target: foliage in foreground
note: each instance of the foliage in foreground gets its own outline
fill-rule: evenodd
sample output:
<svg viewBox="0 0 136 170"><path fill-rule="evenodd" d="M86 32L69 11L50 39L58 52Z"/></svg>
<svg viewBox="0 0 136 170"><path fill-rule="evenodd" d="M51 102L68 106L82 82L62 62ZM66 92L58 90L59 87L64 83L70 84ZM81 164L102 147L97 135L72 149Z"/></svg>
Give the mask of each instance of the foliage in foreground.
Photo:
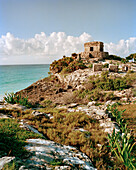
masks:
<svg viewBox="0 0 136 170"><path fill-rule="evenodd" d="M4 99L7 103L14 104L19 104L27 107L30 108L32 107L32 105L28 100L28 98L22 97L21 98L21 94L16 95L13 93L8 93L6 94L5 95Z"/></svg>
<svg viewBox="0 0 136 170"><path fill-rule="evenodd" d="M18 123L17 120L9 119L0 119L0 157L5 156L14 156L19 157L21 158L25 156L27 152L27 151L22 147L26 145L25 140L29 138L34 138L43 137L32 132L30 132L20 128Z"/></svg>
<svg viewBox="0 0 136 170"><path fill-rule="evenodd" d="M41 111L52 116L51 120L44 116L40 116L35 117L31 114L27 113L28 114L24 114L23 118L27 118L28 119L30 124L34 126L38 131L42 133L49 138L49 139L61 144L69 145L77 147L79 149L90 157L92 161L94 166L95 166L99 169L109 167L107 166L113 165L112 161L110 159L110 154L105 144L107 141L106 137L106 133L103 132L101 127L99 126L99 122L96 120L94 120L89 116L84 113L77 112L69 113L68 114L66 110L62 109L61 110L48 108L43 108L39 111ZM100 148L97 144L98 144L102 145L101 146ZM86 129L83 132L82 129Z"/></svg>
<svg viewBox="0 0 136 170"><path fill-rule="evenodd" d="M115 129L114 128L112 135L108 134L109 146L111 149L111 150L115 155L120 163L121 164L123 164L126 169L132 169L132 170L136 168L136 158L133 156L132 151L136 143L134 140L134 139L130 132L128 131L126 122L125 121L122 116L122 113L125 111L119 111L116 104L113 105L107 109L110 111L111 111L112 115L115 119L118 124L120 130L118 131L120 132L115 133Z"/></svg>
<svg viewBox="0 0 136 170"><path fill-rule="evenodd" d="M88 155L92 161L93 164L98 170L103 169L127 169L126 167L130 167L128 169L132 169L131 166L136 164L133 159L133 151L135 148L133 139L130 135L125 129L126 128L124 120L120 120L122 119L121 112L116 111L114 107L110 112L114 112L115 118L121 130L120 133L115 134L114 130L112 134L113 135L109 135L108 141L105 133L104 133L97 120L94 120L89 116L84 113L76 112L78 113L69 113L64 109L60 109L60 110L47 107L40 110L40 111L50 115L53 118L49 119L43 115L38 115L40 116L35 117L31 114L31 110L23 111L15 114L13 111L8 113L16 116L16 118L21 118L28 119L30 124L34 126L39 132L41 132L51 140L63 144L75 146ZM57 161L50 164L61 164L60 159ZM127 151L129 160L125 157ZM87 131L80 131L80 129L84 129ZM108 144L110 147L106 148ZM122 160L123 157L124 163ZM132 165L128 164L132 163ZM108 142L109 139L109 144Z"/></svg>

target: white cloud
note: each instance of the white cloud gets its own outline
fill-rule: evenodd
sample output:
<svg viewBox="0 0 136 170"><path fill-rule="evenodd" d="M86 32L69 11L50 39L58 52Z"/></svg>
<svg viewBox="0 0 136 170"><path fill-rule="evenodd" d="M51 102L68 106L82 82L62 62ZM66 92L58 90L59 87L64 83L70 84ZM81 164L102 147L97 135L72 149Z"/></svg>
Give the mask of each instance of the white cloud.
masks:
<svg viewBox="0 0 136 170"><path fill-rule="evenodd" d="M130 54L132 53L136 53L136 37L131 37L127 40L121 40L116 44L112 43L112 42L108 44L106 42L105 45L105 51L107 51L111 54L113 54L118 55L122 57L126 57Z"/></svg>
<svg viewBox="0 0 136 170"><path fill-rule="evenodd" d="M59 33L54 32L52 33L48 36L43 32L40 33L42 34L36 34L33 38L26 40L16 38L10 33L8 33L0 38L0 54L4 55L5 56L18 56L23 55L32 56L36 56L45 60L45 61L49 61L49 62L55 59L60 58L64 55L68 56L72 53L74 52L78 52L83 51L83 44L88 41L92 41L93 40L90 34L84 33L78 37L71 36L67 36L64 32L57 32Z"/></svg>
<svg viewBox="0 0 136 170"><path fill-rule="evenodd" d="M21 39L14 37L15 36L10 33L5 34L7 35L2 35L0 39L0 56L2 56L4 60L8 58L9 58L9 62L11 60L10 56L14 56L14 60L17 59L17 60L22 62L23 58L23 56L29 56L28 62L29 61L34 59L35 63L41 63L39 62L45 63L49 63L54 60L60 58L64 55L69 56L74 52L78 53L84 50L83 44L86 42L93 41L92 36L86 33L81 34L79 37L69 36L67 35L63 32L57 32L59 33L54 32L52 33L48 36L43 32L39 33L41 34L35 34L34 38L26 39L28 40ZM105 45L105 51L107 51L111 54L119 55L120 56L125 57L132 53L136 52L136 37L132 37L127 40L121 40L116 44L112 43L112 42L108 44L107 42ZM25 60L27 60L27 57L25 57Z"/></svg>

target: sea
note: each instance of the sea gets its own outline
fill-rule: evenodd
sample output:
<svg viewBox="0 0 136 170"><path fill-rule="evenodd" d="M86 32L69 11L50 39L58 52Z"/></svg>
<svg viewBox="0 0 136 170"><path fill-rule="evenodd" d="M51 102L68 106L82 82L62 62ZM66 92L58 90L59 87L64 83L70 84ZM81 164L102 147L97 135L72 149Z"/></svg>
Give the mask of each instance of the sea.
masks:
<svg viewBox="0 0 136 170"><path fill-rule="evenodd" d="M23 89L27 87L38 80L42 79L48 76L49 68L50 65L48 64L36 64L34 65L0 65L0 100L2 100L5 95L5 93L9 93L14 92L14 93Z"/></svg>

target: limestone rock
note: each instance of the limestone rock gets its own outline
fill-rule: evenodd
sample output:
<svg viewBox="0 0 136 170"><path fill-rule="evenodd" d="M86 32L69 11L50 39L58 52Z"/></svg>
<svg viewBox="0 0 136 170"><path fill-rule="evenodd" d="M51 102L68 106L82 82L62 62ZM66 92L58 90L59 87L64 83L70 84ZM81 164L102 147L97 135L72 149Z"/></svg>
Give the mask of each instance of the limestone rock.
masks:
<svg viewBox="0 0 136 170"><path fill-rule="evenodd" d="M35 111L34 110L31 114L36 117L37 116L44 116L49 119L49 117L46 113Z"/></svg>
<svg viewBox="0 0 136 170"><path fill-rule="evenodd" d="M68 108L73 108L79 105L77 104L79 103L72 103L68 105Z"/></svg>
<svg viewBox="0 0 136 170"><path fill-rule="evenodd" d="M93 102L90 102L86 105L88 106L92 106L96 104L96 101L91 101Z"/></svg>
<svg viewBox="0 0 136 170"><path fill-rule="evenodd" d="M10 162L16 158L14 157L5 156L5 157L0 158L0 169L2 169L4 165Z"/></svg>
<svg viewBox="0 0 136 170"><path fill-rule="evenodd" d="M91 170L95 170L90 159L83 153L79 151L74 147L62 145L54 142L52 141L41 139L29 139L25 142L27 142L27 145L24 147L30 152L34 154L28 159L23 162L25 163L25 161L28 163L29 161L29 165L33 165L33 167L36 167L37 165L42 168L46 168L47 166L49 169L49 165L51 161L56 161L56 159L59 163L60 161L63 163L67 165L65 167L64 165L62 166L60 165L55 168L58 169L71 169L71 167L72 165L72 168L76 168L77 166L82 168L85 169ZM27 163L27 167L24 168L28 168L28 164Z"/></svg>

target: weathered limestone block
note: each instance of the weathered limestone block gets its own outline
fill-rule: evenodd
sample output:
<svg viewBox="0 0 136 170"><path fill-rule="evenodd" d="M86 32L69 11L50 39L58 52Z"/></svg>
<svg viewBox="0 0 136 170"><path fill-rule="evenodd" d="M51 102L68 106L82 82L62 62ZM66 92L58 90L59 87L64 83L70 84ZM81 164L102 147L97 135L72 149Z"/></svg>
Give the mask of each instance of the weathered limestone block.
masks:
<svg viewBox="0 0 136 170"><path fill-rule="evenodd" d="M116 65L110 64L109 67L109 71L112 72L118 72L118 66Z"/></svg>
<svg viewBox="0 0 136 170"><path fill-rule="evenodd" d="M100 71L102 71L102 64L93 64L93 72Z"/></svg>

